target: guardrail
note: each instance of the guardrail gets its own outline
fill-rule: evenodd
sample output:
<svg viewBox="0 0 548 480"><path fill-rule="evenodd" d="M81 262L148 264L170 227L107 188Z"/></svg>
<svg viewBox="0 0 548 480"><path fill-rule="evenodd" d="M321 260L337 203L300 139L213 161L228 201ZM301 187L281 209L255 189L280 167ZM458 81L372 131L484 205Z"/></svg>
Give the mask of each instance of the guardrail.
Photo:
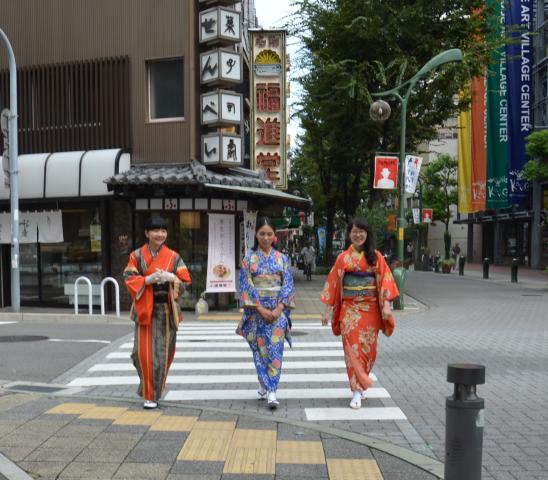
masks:
<svg viewBox="0 0 548 480"><path fill-rule="evenodd" d="M88 286L88 295L89 315L93 315L92 292L92 286L91 282L88 278L84 276L80 276L75 280L74 287L74 301L75 315L78 315L78 283L83 280Z"/></svg>
<svg viewBox="0 0 548 480"><path fill-rule="evenodd" d="M120 301L119 286L117 280L112 277L105 277L101 282L100 286L101 288L101 315L105 315L104 286L109 282L113 283L115 288L116 315L118 317L120 317Z"/></svg>
<svg viewBox="0 0 548 480"><path fill-rule="evenodd" d="M118 282L112 277L105 277L101 282L100 289L101 315L105 315L105 285L110 282L114 284L115 292L116 312L116 316L120 317L120 295ZM78 284L82 282L86 283L88 287L88 301L89 315L93 315L93 299L92 284L89 278L84 276L79 276L74 283L74 305L75 315L79 315L78 294Z"/></svg>

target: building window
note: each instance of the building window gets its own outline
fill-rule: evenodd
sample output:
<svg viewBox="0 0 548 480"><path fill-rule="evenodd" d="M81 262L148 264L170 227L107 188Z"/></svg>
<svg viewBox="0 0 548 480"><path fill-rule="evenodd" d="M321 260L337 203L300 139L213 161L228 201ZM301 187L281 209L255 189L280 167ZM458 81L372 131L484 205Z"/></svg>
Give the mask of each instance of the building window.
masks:
<svg viewBox="0 0 548 480"><path fill-rule="evenodd" d="M149 120L153 121L158 120L166 120L181 119L184 117L183 84L183 58L176 59L148 61Z"/></svg>

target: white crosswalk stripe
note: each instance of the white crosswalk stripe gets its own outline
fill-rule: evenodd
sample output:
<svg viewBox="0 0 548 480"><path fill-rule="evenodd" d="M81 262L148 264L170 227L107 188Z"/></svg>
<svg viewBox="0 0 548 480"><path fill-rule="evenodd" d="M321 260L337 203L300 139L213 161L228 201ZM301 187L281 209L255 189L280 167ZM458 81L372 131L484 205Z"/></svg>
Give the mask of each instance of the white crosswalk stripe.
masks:
<svg viewBox="0 0 548 480"><path fill-rule="evenodd" d="M294 335L293 349L285 348L283 367L278 398L285 401L300 400L299 407L304 418L310 421L355 420L391 420L406 419L400 408L379 406L383 399L390 399L389 391L377 385L367 390L363 408L355 412L347 406L351 396L349 388L341 341L331 336L329 340L323 340L321 329L328 330L316 324L297 323L293 331L308 333L313 340L309 341ZM251 353L246 341L234 333L235 323L216 324L184 323L177 336L177 348L166 384L165 401L247 401L256 399L257 379ZM125 342L109 353L98 363L90 367L85 375L72 379L67 385L71 387L100 387L104 389L126 386L132 389L140 382L130 358L133 342ZM324 400L328 406L319 409L317 400ZM375 402L375 406L368 406L368 400ZM376 376L371 374L372 381L377 382ZM242 388L234 388L235 384Z"/></svg>

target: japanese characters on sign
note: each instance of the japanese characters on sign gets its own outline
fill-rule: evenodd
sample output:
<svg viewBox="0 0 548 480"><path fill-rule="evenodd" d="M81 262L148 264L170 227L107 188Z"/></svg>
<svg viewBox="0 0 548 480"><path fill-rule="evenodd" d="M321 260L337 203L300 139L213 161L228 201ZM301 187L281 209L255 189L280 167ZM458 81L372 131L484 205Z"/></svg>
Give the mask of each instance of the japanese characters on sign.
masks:
<svg viewBox="0 0 548 480"><path fill-rule="evenodd" d="M200 20L199 43L207 43L217 41L225 41L238 44L241 40L241 12L227 8L217 7L200 12Z"/></svg>
<svg viewBox="0 0 548 480"><path fill-rule="evenodd" d="M287 123L286 100L286 61L285 48L286 32L282 30L259 30L250 32L251 58L251 92L250 97L253 104L252 108L251 129L251 148L252 168L256 170L263 170L267 178L279 189L287 189L287 148L286 137Z"/></svg>
<svg viewBox="0 0 548 480"><path fill-rule="evenodd" d="M224 49L215 49L200 54L200 63L201 67L200 74L200 80L201 84L236 84L242 82L242 65L240 53Z"/></svg>
<svg viewBox="0 0 548 480"><path fill-rule="evenodd" d="M218 164L228 166L234 166L241 165L242 161L242 138L234 134L227 134L220 132L208 134L202 136L202 160L205 165L212 164Z"/></svg>
<svg viewBox="0 0 548 480"><path fill-rule="evenodd" d="M407 193L414 194L416 189L417 184L419 177L420 170L422 163L422 158L418 156L410 155L406 155L405 160L405 192Z"/></svg>
<svg viewBox="0 0 548 480"><path fill-rule="evenodd" d="M223 90L215 90L201 95L201 113L202 125L211 125L229 123L236 124L240 124L242 120L242 95L231 91Z"/></svg>
<svg viewBox="0 0 548 480"><path fill-rule="evenodd" d="M398 157L393 156L375 155L375 171L373 188L380 189L397 189L398 171Z"/></svg>

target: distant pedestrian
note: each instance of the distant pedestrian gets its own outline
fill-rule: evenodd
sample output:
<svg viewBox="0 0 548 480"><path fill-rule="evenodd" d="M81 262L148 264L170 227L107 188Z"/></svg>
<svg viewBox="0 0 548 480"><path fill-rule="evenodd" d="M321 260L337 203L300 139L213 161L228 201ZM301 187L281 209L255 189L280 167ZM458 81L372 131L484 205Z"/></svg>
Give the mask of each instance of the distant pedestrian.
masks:
<svg viewBox="0 0 548 480"><path fill-rule="evenodd" d="M303 259L304 269L304 273L307 279L308 280L312 280L312 272L313 266L315 262L316 253L314 248L309 241L306 246L301 250L301 254Z"/></svg>
<svg viewBox="0 0 548 480"><path fill-rule="evenodd" d="M294 308L294 289L292 273L288 257L272 247L276 232L269 217L260 217L256 223L255 244L242 261L240 276L241 301L244 312L236 332L247 340L252 351L259 382L257 397L260 401L266 399L269 407L274 410L279 404L276 394L281 374L285 338L291 346L290 327L290 309Z"/></svg>
<svg viewBox="0 0 548 480"><path fill-rule="evenodd" d="M458 264L460 257L461 250L458 242L456 242L451 252L451 255L455 263L455 264L453 267L454 270Z"/></svg>
<svg viewBox="0 0 548 480"><path fill-rule="evenodd" d="M413 258L413 245L411 241L410 240L407 244L406 251L408 260L411 262Z"/></svg>
<svg viewBox="0 0 548 480"><path fill-rule="evenodd" d="M378 333L380 330L387 336L392 335L395 325L390 302L397 297L399 293L391 272L382 254L376 249L372 230L364 219L358 218L353 220L348 229L349 238L352 244L347 250L339 255L327 278L320 300L327 305L322 324L326 326L331 316L331 324L334 335L342 335L342 340L349 381L353 396L349 407L356 409L360 408L366 390L373 382L369 375L375 363Z"/></svg>
<svg viewBox="0 0 548 480"><path fill-rule="evenodd" d="M125 282L133 302L131 318L135 323L134 345L131 357L140 378L138 394L145 399L144 408L149 409L157 408L158 402L162 395L169 368L175 355L176 332L183 315L177 301L184 284L190 284L191 280L188 270L178 253L168 248L165 244L167 236L167 221L160 217L153 217L145 224L145 235L148 241L145 245L130 254L129 262L124 271Z"/></svg>

